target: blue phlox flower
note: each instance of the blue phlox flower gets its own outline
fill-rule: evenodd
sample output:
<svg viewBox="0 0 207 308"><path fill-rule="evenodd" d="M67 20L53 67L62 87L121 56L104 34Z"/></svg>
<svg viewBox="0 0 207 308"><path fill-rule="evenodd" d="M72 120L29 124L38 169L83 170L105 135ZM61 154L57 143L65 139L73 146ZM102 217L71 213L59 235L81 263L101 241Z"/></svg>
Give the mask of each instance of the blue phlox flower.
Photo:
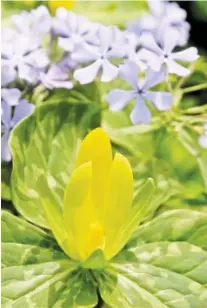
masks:
<svg viewBox="0 0 207 308"><path fill-rule="evenodd" d="M136 63L140 70L145 71L147 68L147 66L145 62L143 61L142 60L140 56L140 49L141 45L140 42L140 38L135 33L127 31L125 31L126 45L126 59L127 59Z"/></svg>
<svg viewBox="0 0 207 308"><path fill-rule="evenodd" d="M17 33L14 29L7 27L2 27L1 32L1 41L5 43L7 42L11 42L15 37Z"/></svg>
<svg viewBox="0 0 207 308"><path fill-rule="evenodd" d="M179 38L179 33L176 29L168 28L163 34L162 43L159 46L155 39L151 33L146 33L142 35L140 39L142 44L144 48L140 53L141 58L147 61L148 65L155 71L159 71L163 65L166 65L168 73L172 73L181 76L185 76L189 74L190 70L184 67L176 62L178 60L185 62L192 62L198 59L198 50L194 47L190 47L184 50L176 52L172 52L177 45Z"/></svg>
<svg viewBox="0 0 207 308"><path fill-rule="evenodd" d="M48 10L45 6L39 6L39 7L30 11L30 12L26 11L22 11L20 14L16 14L12 16L12 23L17 32L23 35L27 35L27 36L31 35L36 37L36 39L42 40L43 36L50 31L52 24L52 18Z"/></svg>
<svg viewBox="0 0 207 308"><path fill-rule="evenodd" d="M129 22L129 24L127 26L127 30L130 32L135 33L138 37L142 35L142 34L146 32L155 33L158 27L158 23L156 19L150 14L144 14L144 15L136 20Z"/></svg>
<svg viewBox="0 0 207 308"><path fill-rule="evenodd" d="M10 96L9 93L4 91L4 95L2 96L1 109L1 128L2 132L1 143L1 160L7 162L11 161L11 154L8 143L11 131L20 120L27 116L33 111L34 107L33 105L29 103L26 99L22 99L20 98L21 94L19 90L17 89L7 89L10 90ZM15 108L13 107L11 106L15 106Z"/></svg>
<svg viewBox="0 0 207 308"><path fill-rule="evenodd" d="M63 71L71 71L75 69L77 65L77 63L73 60L72 60L70 55L68 55L62 59L58 64L58 67Z"/></svg>
<svg viewBox="0 0 207 308"><path fill-rule="evenodd" d="M15 88L2 88L1 91L1 99L7 103L7 104L11 106L15 106L18 105L21 95L21 91L19 89Z"/></svg>
<svg viewBox="0 0 207 308"><path fill-rule="evenodd" d="M73 87L73 83L72 82L68 80L68 74L67 72L62 70L59 66L55 65L54 65L52 66L51 66L47 72L48 73L42 72L41 71L40 76L39 78L41 82L45 87L49 89L58 88L63 88L70 89Z"/></svg>
<svg viewBox="0 0 207 308"><path fill-rule="evenodd" d="M177 30L180 34L179 39L177 43L180 47L187 43L189 36L190 26L186 19L187 14L185 10L179 7L178 3L169 3L168 1L152 0L148 1L150 12L149 14L145 14L137 20L130 23L127 28L130 31L135 33L139 36L144 33L149 32L153 35L157 42L160 43L160 39L161 39L164 31L168 28L173 28Z"/></svg>
<svg viewBox="0 0 207 308"><path fill-rule="evenodd" d="M49 64L49 60L45 50L39 47L37 41L33 40L33 37L30 37L17 34L12 41L2 43L2 66L9 66L11 70L13 67L18 73L19 78L23 79L31 83L36 82L39 71L45 67Z"/></svg>
<svg viewBox="0 0 207 308"><path fill-rule="evenodd" d="M92 82L96 78L97 74L101 71L101 81L108 82L114 79L118 76L118 67L110 62L109 59L114 58L121 58L125 56L126 51L120 43L120 34L116 27L106 27L102 26L98 32L99 42L99 46L87 46L87 48L83 48L78 50L73 56L72 54L72 59L80 63L94 62L88 66L75 70L74 74L74 78L82 84L86 84Z"/></svg>
<svg viewBox="0 0 207 308"><path fill-rule="evenodd" d="M16 77L17 73L13 66L9 64L5 65L4 64L1 68L1 85L4 86L5 86L14 81Z"/></svg>
<svg viewBox="0 0 207 308"><path fill-rule="evenodd" d="M86 45L95 43L97 40L96 34L97 32L97 24L91 22L87 19L85 17L76 15L75 13L66 11L63 7L56 10L56 16L53 21L53 32L58 35L58 45L66 51L71 52L75 52L77 48L86 46Z"/></svg>
<svg viewBox="0 0 207 308"><path fill-rule="evenodd" d="M131 120L134 124L143 123L148 123L151 118L151 114L145 103L145 100L152 102L157 109L161 111L169 110L171 106L172 102L172 96L170 92L150 91L149 89L160 83L165 80L165 74L163 71L157 72L150 70L147 72L146 77L144 81L138 80L138 68L136 64L131 61L127 61L125 64L120 67L120 76L128 82L132 86L132 90L125 90L117 89L113 90L107 95L106 99L110 106L110 110L114 111L118 111L123 109L128 103L134 99L137 100L133 108L130 116Z"/></svg>
<svg viewBox="0 0 207 308"><path fill-rule="evenodd" d="M206 149L207 149L207 121L206 121L203 128L204 129L204 133L200 136L198 141L199 141L200 146Z"/></svg>
<svg viewBox="0 0 207 308"><path fill-rule="evenodd" d="M154 0L148 0L150 11L154 19L157 24L157 33L155 33L158 42L160 42L160 38L162 38L162 32L166 30L167 28L171 27L175 29L179 32L180 36L179 35L178 45L181 46L185 45L187 42L189 37L190 25L186 20L187 14L185 10L179 7L180 6L176 3L171 3L167 1Z"/></svg>

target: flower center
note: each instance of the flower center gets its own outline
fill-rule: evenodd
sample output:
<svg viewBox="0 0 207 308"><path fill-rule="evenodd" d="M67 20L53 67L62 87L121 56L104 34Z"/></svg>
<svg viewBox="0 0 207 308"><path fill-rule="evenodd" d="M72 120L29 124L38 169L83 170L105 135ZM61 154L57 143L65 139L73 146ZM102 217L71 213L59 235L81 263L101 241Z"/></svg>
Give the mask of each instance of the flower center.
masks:
<svg viewBox="0 0 207 308"><path fill-rule="evenodd" d="M105 243L105 236L103 227L99 224L101 223L92 223L90 226L88 239L87 244L87 251L89 256L93 251L94 251L97 249L104 249Z"/></svg>

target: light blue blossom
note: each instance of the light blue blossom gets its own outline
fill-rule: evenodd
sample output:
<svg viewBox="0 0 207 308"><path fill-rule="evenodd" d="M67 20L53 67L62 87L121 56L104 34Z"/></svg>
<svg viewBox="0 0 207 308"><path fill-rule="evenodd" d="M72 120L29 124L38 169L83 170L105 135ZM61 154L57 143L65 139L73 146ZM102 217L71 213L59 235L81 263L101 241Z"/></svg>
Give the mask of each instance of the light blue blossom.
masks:
<svg viewBox="0 0 207 308"><path fill-rule="evenodd" d="M7 89L2 88L1 91L1 99L7 103L7 104L11 106L15 106L18 105L21 95L21 91L20 90L16 88L11 88Z"/></svg>
<svg viewBox="0 0 207 308"><path fill-rule="evenodd" d="M127 59L136 63L140 70L145 71L147 68L147 66L145 62L141 60L140 53L140 49L141 45L140 43L140 39L135 33L127 31L124 32L124 33L126 41L125 43L126 47L126 59Z"/></svg>
<svg viewBox="0 0 207 308"><path fill-rule="evenodd" d="M148 33L143 34L140 38L142 45L144 48L139 54L141 58L148 62L149 67L156 71L160 71L161 67L164 65L166 65L168 73L172 73L181 76L185 76L189 74L190 70L184 67L176 62L178 60L185 62L192 62L198 59L198 52L197 48L193 47L188 48L184 50L177 52L173 52L173 50L177 45L179 38L179 34L177 30L170 28L164 32L160 46L156 42L152 34Z"/></svg>
<svg viewBox="0 0 207 308"><path fill-rule="evenodd" d="M16 34L11 41L2 42L2 66L6 66L10 68L10 70L14 69L17 71L19 78L27 81L31 83L36 82L39 71L47 66L49 62L49 60L44 49L39 47L38 41L32 36L31 37L18 34Z"/></svg>
<svg viewBox="0 0 207 308"><path fill-rule="evenodd" d="M207 122L205 122L204 127L204 132L199 138L199 142L200 146L206 149L207 149Z"/></svg>
<svg viewBox="0 0 207 308"><path fill-rule="evenodd" d="M81 84L85 84L90 83L96 78L97 74L101 71L101 81L108 82L114 79L118 76L118 67L109 61L110 58L121 58L125 56L126 51L120 43L120 38L116 27L105 27L103 26L98 30L99 46L94 47L90 46L80 49L73 55L72 54L72 59L79 63L90 62L94 62L91 64L83 68L77 69L74 73L74 78L80 82Z"/></svg>
<svg viewBox="0 0 207 308"><path fill-rule="evenodd" d="M157 33L155 33L158 42L159 42L163 35L163 31L164 33L168 28L172 28L178 31L179 35L178 45L181 46L185 45L187 43L189 36L190 26L188 22L186 20L187 14L185 10L179 7L180 6L176 3L168 2L169 1L153 0L148 0L150 11L154 20L154 25L155 25L157 29Z"/></svg>
<svg viewBox="0 0 207 308"><path fill-rule="evenodd" d="M29 102L25 99L21 99L20 97L21 93L18 89L6 89L8 90L7 94L5 90L2 96L1 109L1 129L2 133L1 142L1 160L7 162L11 161L11 155L8 143L9 139L10 133L17 123L22 119L27 116L33 111L34 107L33 105L28 103ZM15 108L11 106L16 106Z"/></svg>
<svg viewBox="0 0 207 308"><path fill-rule="evenodd" d="M94 43L97 39L96 35L97 31L97 24L90 22L84 16L79 16L72 12L69 12L63 8L59 8L56 12L56 16L53 21L53 32L58 35L58 45L66 51L71 52L75 52L77 48L84 48L89 44Z"/></svg>
<svg viewBox="0 0 207 308"><path fill-rule="evenodd" d="M41 82L45 87L49 89L58 88L64 88L71 89L73 86L72 82L68 80L68 73L64 72L61 68L56 65L54 65L50 67L47 73L43 72L40 72L40 74L39 78Z"/></svg>
<svg viewBox="0 0 207 308"><path fill-rule="evenodd" d="M35 9L34 9L29 12L27 11L23 11L19 14L14 14L12 17L12 23L16 31L20 34L28 36L35 36L37 40L38 39L40 43L44 35L50 31L52 24L52 18L48 10L45 6L40 6Z"/></svg>
<svg viewBox="0 0 207 308"><path fill-rule="evenodd" d="M14 29L6 27L3 27L1 30L1 38L2 42L6 43L7 41L7 43L12 41L16 35L17 33Z"/></svg>
<svg viewBox="0 0 207 308"><path fill-rule="evenodd" d="M165 31L170 28L176 29L180 35L179 36L178 45L181 46L185 45L187 43L189 36L190 26L186 19L186 15L187 17L186 11L179 7L178 3L171 3L167 1L153 0L148 1L150 12L150 14L146 14L137 20L132 22L128 25L127 29L135 33L139 36L144 33L149 32L154 36L155 40L159 43Z"/></svg>
<svg viewBox="0 0 207 308"><path fill-rule="evenodd" d="M123 109L131 100L136 99L136 102L130 116L131 120L134 124L141 123L148 123L151 118L151 114L145 103L145 100L152 102L157 109L161 111L168 110L170 109L172 102L172 97L171 93L154 91L149 91L150 88L153 87L161 82L165 79L165 74L162 72L157 73L152 71L148 71L144 82L138 79L137 72L138 74L137 65L131 61L127 61L125 64L120 67L120 76L126 80L132 87L132 90L125 90L117 89L113 90L107 95L106 99L110 106L110 110L114 111L118 111Z"/></svg>
<svg viewBox="0 0 207 308"><path fill-rule="evenodd" d="M1 85L4 86L5 86L10 83L14 81L16 77L17 73L13 66L8 64L9 65L3 65L1 68Z"/></svg>
<svg viewBox="0 0 207 308"><path fill-rule="evenodd" d="M61 70L66 71L70 71L74 70L77 64L74 60L71 59L71 56L67 55L66 57L61 60L58 64L58 66Z"/></svg>

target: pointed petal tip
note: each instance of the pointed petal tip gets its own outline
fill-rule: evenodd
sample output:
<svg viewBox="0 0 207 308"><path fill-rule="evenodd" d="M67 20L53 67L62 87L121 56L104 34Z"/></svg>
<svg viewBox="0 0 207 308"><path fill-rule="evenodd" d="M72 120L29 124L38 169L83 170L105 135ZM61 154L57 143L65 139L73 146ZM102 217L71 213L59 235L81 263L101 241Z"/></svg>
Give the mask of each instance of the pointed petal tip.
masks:
<svg viewBox="0 0 207 308"><path fill-rule="evenodd" d="M129 172L133 182L133 174L130 162L129 161L125 156L119 153L116 153L114 158L114 162L118 164L124 166L124 164L127 169L128 169L128 173Z"/></svg>
<svg viewBox="0 0 207 308"><path fill-rule="evenodd" d="M72 206L79 206L81 203L86 194L92 178L92 163L93 162L89 161L82 164L75 169L72 174L69 180L69 182L65 190L63 204L64 202L64 212L65 214L65 209L67 209L68 205Z"/></svg>
<svg viewBox="0 0 207 308"><path fill-rule="evenodd" d="M108 135L102 127L98 127L94 129L87 134L83 141L88 142L92 140L93 138L95 143L95 141L106 140L110 143L110 140Z"/></svg>
<svg viewBox="0 0 207 308"><path fill-rule="evenodd" d="M99 162L97 161L104 159L108 161L109 165L111 164L112 160L112 151L110 139L108 135L103 128L99 127L89 132L83 140L80 147L77 157L76 167L88 161L93 161L97 163Z"/></svg>

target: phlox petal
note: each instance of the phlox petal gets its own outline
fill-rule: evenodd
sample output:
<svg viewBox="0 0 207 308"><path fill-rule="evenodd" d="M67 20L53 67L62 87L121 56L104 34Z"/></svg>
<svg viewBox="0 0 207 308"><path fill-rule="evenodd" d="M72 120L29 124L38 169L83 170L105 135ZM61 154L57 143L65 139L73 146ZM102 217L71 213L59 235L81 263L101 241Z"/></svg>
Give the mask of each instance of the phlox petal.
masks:
<svg viewBox="0 0 207 308"><path fill-rule="evenodd" d="M102 61L100 60L98 60L96 61L90 65L86 67L79 69L77 69L74 73L74 78L80 82L82 84L87 84L92 82L96 77L98 73L98 72L102 65Z"/></svg>
<svg viewBox="0 0 207 308"><path fill-rule="evenodd" d="M169 73L178 74L176 75L182 76L183 76L183 77L188 75L189 73L190 75L190 70L175 62L174 60L170 59L167 61L168 71Z"/></svg>
<svg viewBox="0 0 207 308"><path fill-rule="evenodd" d="M14 127L19 121L32 113L35 107L34 106L34 105L29 103L26 99L22 99L16 107L14 113L11 123L11 126Z"/></svg>
<svg viewBox="0 0 207 308"><path fill-rule="evenodd" d="M150 69L148 70L145 81L143 86L143 90L147 90L147 89L151 88L167 79L167 73L165 68L163 68L158 72L154 71Z"/></svg>
<svg viewBox="0 0 207 308"><path fill-rule="evenodd" d="M191 48L188 48L182 51L173 53L172 56L172 58L176 60L176 59L179 60L186 62L191 62L197 60L199 57L197 48L193 47L189 47Z"/></svg>
<svg viewBox="0 0 207 308"><path fill-rule="evenodd" d="M199 138L199 142L200 146L206 149L207 149L207 134L203 134L205 135L201 135Z"/></svg>
<svg viewBox="0 0 207 308"><path fill-rule="evenodd" d="M167 92L158 92L148 91L145 97L150 101L153 102L156 108L161 111L169 110L172 104L173 98L171 93Z"/></svg>
<svg viewBox="0 0 207 308"><path fill-rule="evenodd" d="M145 104L143 97L141 97L140 94L137 98L136 104L135 105L131 113L130 118L133 124L143 123L146 124L151 120L151 114L146 105Z"/></svg>
<svg viewBox="0 0 207 308"><path fill-rule="evenodd" d="M7 162L11 161L11 154L8 143L10 132L8 131L6 132L5 132L1 138L1 160Z"/></svg>
<svg viewBox="0 0 207 308"><path fill-rule="evenodd" d="M18 105L20 97L21 97L21 91L19 89L15 88L9 89L4 89L3 87L2 92L2 99L7 102L7 104L11 106L15 106Z"/></svg>
<svg viewBox="0 0 207 308"><path fill-rule="evenodd" d="M115 111L119 111L123 109L127 104L130 101L135 97L135 92L133 91L129 91L116 89L114 90L113 90L107 95L106 100L109 104L110 106L110 110Z"/></svg>
<svg viewBox="0 0 207 308"><path fill-rule="evenodd" d="M163 48L164 52L168 54L172 52L172 51L178 44L179 39L180 35L179 31L176 29L170 27L163 32Z"/></svg>
<svg viewBox="0 0 207 308"><path fill-rule="evenodd" d="M115 65L111 64L108 60L104 60L102 67L103 67L103 73L102 71L101 81L103 82L107 82L111 81L117 77L118 75L118 69Z"/></svg>
<svg viewBox="0 0 207 308"><path fill-rule="evenodd" d="M120 70L119 75L129 83L134 89L138 90L138 66L132 61L129 60L124 63L124 64L120 66Z"/></svg>
<svg viewBox="0 0 207 308"><path fill-rule="evenodd" d="M143 47L152 51L158 54L158 55L162 54L162 50L161 49L156 42L152 34L150 33L144 33L142 36L141 34L140 41Z"/></svg>

